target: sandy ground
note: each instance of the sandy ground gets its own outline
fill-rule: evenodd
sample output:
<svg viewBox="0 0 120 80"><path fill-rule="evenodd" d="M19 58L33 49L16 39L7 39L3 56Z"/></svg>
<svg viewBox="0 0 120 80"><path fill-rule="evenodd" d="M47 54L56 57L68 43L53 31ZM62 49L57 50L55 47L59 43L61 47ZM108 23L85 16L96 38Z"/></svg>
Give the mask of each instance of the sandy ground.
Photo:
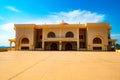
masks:
<svg viewBox="0 0 120 80"><path fill-rule="evenodd" d="M72 51L66 51L68 52L62 51L9 51L7 52L0 52L0 80L120 80L120 53L110 52L90 52Z"/></svg>

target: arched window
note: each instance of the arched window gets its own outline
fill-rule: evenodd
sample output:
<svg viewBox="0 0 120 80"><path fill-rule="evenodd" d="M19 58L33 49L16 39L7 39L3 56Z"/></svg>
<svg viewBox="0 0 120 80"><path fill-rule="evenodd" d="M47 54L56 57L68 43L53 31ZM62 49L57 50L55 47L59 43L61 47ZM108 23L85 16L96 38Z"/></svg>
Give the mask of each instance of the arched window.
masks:
<svg viewBox="0 0 120 80"><path fill-rule="evenodd" d="M53 32L49 32L47 36L49 38L54 38L55 37L55 33Z"/></svg>
<svg viewBox="0 0 120 80"><path fill-rule="evenodd" d="M21 42L23 44L29 44L29 42L28 38L23 38Z"/></svg>
<svg viewBox="0 0 120 80"><path fill-rule="evenodd" d="M65 37L74 37L74 34L73 33L69 31L69 32L66 33Z"/></svg>
<svg viewBox="0 0 120 80"><path fill-rule="evenodd" d="M102 42L103 41L99 38L94 38L93 40L93 44L101 44Z"/></svg>

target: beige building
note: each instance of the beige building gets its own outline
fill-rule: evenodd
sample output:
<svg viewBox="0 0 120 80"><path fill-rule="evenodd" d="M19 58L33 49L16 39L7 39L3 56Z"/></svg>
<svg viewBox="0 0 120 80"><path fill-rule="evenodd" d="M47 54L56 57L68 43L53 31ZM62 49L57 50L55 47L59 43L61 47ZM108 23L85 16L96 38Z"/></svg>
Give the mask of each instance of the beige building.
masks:
<svg viewBox="0 0 120 80"><path fill-rule="evenodd" d="M28 24L15 24L16 37L15 40L10 39L10 47L13 41L14 43L15 41L15 49L18 50L61 50L59 51L64 50L111 50L116 47L112 46L115 45L116 40L115 39L111 39L110 34L111 27L109 23L95 23L77 24L69 24L62 21L61 23L57 24L46 24L42 25Z"/></svg>

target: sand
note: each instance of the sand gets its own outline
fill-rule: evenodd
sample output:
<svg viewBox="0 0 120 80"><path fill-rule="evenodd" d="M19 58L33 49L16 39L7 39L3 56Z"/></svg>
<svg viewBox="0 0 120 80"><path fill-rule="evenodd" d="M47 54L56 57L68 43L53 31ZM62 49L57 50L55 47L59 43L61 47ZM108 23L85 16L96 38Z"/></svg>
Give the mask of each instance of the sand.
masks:
<svg viewBox="0 0 120 80"><path fill-rule="evenodd" d="M7 52L0 52L0 80L120 80L120 53L110 52L100 52L76 51L66 51L68 52L62 51L9 51Z"/></svg>

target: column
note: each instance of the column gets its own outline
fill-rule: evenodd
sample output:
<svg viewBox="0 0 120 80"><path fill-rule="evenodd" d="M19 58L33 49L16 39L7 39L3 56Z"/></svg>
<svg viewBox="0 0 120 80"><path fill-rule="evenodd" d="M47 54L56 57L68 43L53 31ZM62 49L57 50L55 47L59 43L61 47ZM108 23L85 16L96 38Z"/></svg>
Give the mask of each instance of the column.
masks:
<svg viewBox="0 0 120 80"><path fill-rule="evenodd" d="M62 36L62 29L60 27L59 32L59 40L61 40Z"/></svg>
<svg viewBox="0 0 120 80"><path fill-rule="evenodd" d="M62 49L62 42L61 40L62 36L62 32L60 27L59 32L59 48L60 52Z"/></svg>
<svg viewBox="0 0 120 80"><path fill-rule="evenodd" d="M15 47L14 45L14 50L16 50L16 42L14 40Z"/></svg>
<svg viewBox="0 0 120 80"><path fill-rule="evenodd" d="M12 42L10 40L10 50L12 50Z"/></svg>
<svg viewBox="0 0 120 80"><path fill-rule="evenodd" d="M77 30L77 50L79 50L79 27Z"/></svg>
<svg viewBox="0 0 120 80"><path fill-rule="evenodd" d="M42 48L44 51L44 35L45 37L44 32L44 27L42 30Z"/></svg>
<svg viewBox="0 0 120 80"><path fill-rule="evenodd" d="M62 48L62 43L63 42L59 41L59 49L61 52Z"/></svg>

